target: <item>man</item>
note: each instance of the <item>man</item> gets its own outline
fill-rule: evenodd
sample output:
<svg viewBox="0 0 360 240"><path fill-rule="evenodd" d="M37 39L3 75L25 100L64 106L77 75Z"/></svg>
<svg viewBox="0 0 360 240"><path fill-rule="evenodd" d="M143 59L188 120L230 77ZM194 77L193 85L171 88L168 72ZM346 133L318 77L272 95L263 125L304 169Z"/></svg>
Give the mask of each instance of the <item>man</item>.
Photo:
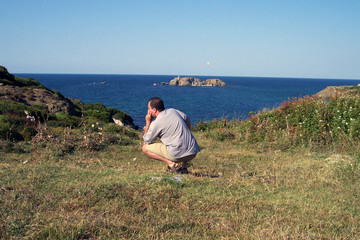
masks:
<svg viewBox="0 0 360 240"><path fill-rule="evenodd" d="M188 173L187 167L189 161L193 159L200 150L195 138L191 133L191 125L189 117L185 114L178 110L170 108L171 109L165 109L164 104L161 98L156 97L150 99L148 103L148 112L145 118L146 124L143 137L144 143L142 150L150 158L162 161L168 165L168 171L173 172ZM162 143L152 143L158 136ZM181 168L177 169L179 166L179 162L183 163ZM152 121L155 117L156 119Z"/></svg>

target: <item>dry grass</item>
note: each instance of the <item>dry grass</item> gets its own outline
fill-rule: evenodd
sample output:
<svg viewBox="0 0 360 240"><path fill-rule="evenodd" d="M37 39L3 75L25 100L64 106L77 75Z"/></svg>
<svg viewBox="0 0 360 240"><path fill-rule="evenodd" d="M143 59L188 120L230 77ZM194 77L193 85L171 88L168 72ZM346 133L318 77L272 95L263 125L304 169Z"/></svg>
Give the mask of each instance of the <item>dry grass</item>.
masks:
<svg viewBox="0 0 360 240"><path fill-rule="evenodd" d="M180 183L171 180L172 175L164 172L166 168L161 163L150 160L141 153L141 140L125 146L111 145L97 151L80 148L72 149L54 141L45 147L44 143L20 144L13 147L24 151L1 152L0 175L1 237L5 239L27 238L32 239L356 239L360 238L359 165L359 158L354 155L312 152L307 148L299 148L290 152L258 147L254 148L244 147L237 141L217 141L207 137L205 133L195 132L202 151L192 163L189 175L183 175ZM161 180L151 180L151 177L161 177Z"/></svg>

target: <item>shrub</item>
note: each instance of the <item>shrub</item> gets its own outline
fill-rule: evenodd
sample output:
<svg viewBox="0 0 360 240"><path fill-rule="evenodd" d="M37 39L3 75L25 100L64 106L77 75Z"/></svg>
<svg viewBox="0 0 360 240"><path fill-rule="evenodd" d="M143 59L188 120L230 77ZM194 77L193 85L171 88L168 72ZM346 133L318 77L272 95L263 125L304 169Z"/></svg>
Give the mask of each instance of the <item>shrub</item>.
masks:
<svg viewBox="0 0 360 240"><path fill-rule="evenodd" d="M58 121L59 127L60 125L72 127L77 127L79 126L81 122L81 118L74 116L72 116L66 113L62 112L59 112L55 114L56 120Z"/></svg>
<svg viewBox="0 0 360 240"><path fill-rule="evenodd" d="M137 133L132 130L126 128L115 124L114 123L111 123L104 125L104 130L105 132L113 135L118 134L126 136L131 138L132 139L136 139L138 137Z"/></svg>
<svg viewBox="0 0 360 240"><path fill-rule="evenodd" d="M231 140L235 138L235 134L233 130L234 129L238 126L240 122L235 120L231 121L227 121L226 117L225 119L219 120L214 119L214 120L207 122L206 122L199 120L192 130L197 131L205 132L207 137L209 137L219 141Z"/></svg>
<svg viewBox="0 0 360 240"><path fill-rule="evenodd" d="M106 108L103 104L97 103L93 103L95 104L86 104L83 106L83 110L86 118L96 120L101 121L105 123L111 123L113 122L113 118L120 119L124 124L131 125L133 124L133 119L127 114L117 109L113 108Z"/></svg>
<svg viewBox="0 0 360 240"><path fill-rule="evenodd" d="M247 130L242 129L241 134L247 134L246 141L253 143L265 141L275 143L281 139L287 138L291 144L295 145L300 144L309 144L320 146L327 146L344 141L356 141L360 140L360 124L358 119L360 115L360 97L356 95L354 96L338 97L332 98L327 101L308 96L301 98L295 98L283 102L281 107L266 113L257 114L252 116L247 122Z"/></svg>

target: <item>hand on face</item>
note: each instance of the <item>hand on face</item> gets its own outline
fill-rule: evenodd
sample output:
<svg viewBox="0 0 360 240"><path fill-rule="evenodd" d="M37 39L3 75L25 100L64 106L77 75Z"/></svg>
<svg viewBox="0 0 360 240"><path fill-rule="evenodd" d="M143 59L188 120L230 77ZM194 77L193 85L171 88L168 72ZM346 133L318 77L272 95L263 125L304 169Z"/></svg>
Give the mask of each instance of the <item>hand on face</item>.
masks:
<svg viewBox="0 0 360 240"><path fill-rule="evenodd" d="M148 109L148 112L145 118L148 123L148 121L151 122L153 118L154 118L152 112L154 112L150 109Z"/></svg>

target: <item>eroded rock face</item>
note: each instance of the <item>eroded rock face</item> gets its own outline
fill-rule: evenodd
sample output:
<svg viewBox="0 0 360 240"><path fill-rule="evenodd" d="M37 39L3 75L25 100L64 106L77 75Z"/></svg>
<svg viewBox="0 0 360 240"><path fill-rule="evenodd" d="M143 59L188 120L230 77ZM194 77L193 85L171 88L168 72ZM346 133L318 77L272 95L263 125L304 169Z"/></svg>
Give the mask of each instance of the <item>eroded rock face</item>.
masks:
<svg viewBox="0 0 360 240"><path fill-rule="evenodd" d="M339 96L354 95L359 93L360 91L360 86L329 86L312 96L314 96L314 97L327 99L332 97Z"/></svg>
<svg viewBox="0 0 360 240"><path fill-rule="evenodd" d="M169 85L174 86L226 86L226 83L219 79L208 79L205 81L201 81L200 79L192 77L185 77L179 78L181 77L176 77L170 81Z"/></svg>
<svg viewBox="0 0 360 240"><path fill-rule="evenodd" d="M201 80L197 78L191 77L185 77L181 78L177 77L170 81L169 85L176 86L201 86Z"/></svg>
<svg viewBox="0 0 360 240"><path fill-rule="evenodd" d="M55 93L50 90L43 88L20 87L16 86L6 85L2 85L4 86L0 86L0 100L9 100L22 103L29 106L37 105L40 106L45 106L49 112L55 113L60 112L64 112L71 115L77 115L74 104L68 99L58 93Z"/></svg>
<svg viewBox="0 0 360 240"><path fill-rule="evenodd" d="M226 86L226 83L219 79L208 79L202 83L204 84L202 85L207 86Z"/></svg>

